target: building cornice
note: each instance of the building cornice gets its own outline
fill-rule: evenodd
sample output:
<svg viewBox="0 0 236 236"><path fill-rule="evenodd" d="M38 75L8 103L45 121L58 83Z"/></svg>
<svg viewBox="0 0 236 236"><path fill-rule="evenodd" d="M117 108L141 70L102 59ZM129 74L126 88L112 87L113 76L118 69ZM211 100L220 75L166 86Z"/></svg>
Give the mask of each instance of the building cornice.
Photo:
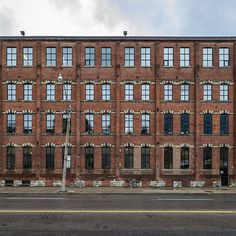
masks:
<svg viewBox="0 0 236 236"><path fill-rule="evenodd" d="M0 36L0 41L151 41L204 41L219 41L217 42L226 41L236 41L236 36L23 36Z"/></svg>

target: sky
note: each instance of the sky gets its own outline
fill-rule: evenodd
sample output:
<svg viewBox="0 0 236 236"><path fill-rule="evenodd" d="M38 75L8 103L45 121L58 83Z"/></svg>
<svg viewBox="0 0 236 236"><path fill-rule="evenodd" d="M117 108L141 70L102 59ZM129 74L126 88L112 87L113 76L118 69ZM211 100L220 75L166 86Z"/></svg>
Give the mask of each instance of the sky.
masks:
<svg viewBox="0 0 236 236"><path fill-rule="evenodd" d="M0 0L0 36L15 36L20 35L20 30L24 30L28 36L122 36L124 30L128 30L128 36L230 36L236 36L236 0Z"/></svg>

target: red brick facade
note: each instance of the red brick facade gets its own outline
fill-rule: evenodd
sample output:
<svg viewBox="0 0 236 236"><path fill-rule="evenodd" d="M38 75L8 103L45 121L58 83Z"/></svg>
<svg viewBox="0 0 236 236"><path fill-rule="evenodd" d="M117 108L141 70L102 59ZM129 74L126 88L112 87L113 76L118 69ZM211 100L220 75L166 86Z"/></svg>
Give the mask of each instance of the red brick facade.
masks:
<svg viewBox="0 0 236 236"><path fill-rule="evenodd" d="M235 116L236 103L235 98L236 38L203 38L115 37L90 37L86 38L74 37L1 37L0 42L0 78L1 84L0 101L0 135L1 150L0 167L0 180L42 180L49 186L54 181L61 180L62 152L62 146L65 141L65 136L62 132L62 111L67 110L67 104L62 99L62 84L57 81L58 76L61 72L63 79L72 83L72 113L70 142L72 146L71 161L72 166L67 176L69 182L78 179L89 181L101 180L104 185L108 185L110 180L126 180L132 178L140 180L147 185L151 181L164 181L166 185L172 186L174 181L181 181L183 186L190 186L190 181L205 181L205 185L212 186L213 182L221 181L220 166L220 147L224 146L228 147L228 172L229 184L236 181ZM102 169L101 147L105 144L111 145L111 168L107 170ZM124 115L129 109L134 113L134 134L128 135L124 133ZM124 168L124 147L130 144L134 147L134 166L130 169ZM104 111L108 111L111 115L111 135L103 135L101 131L101 116ZM32 145L32 168L28 171L23 170L23 146ZM33 47L33 67L22 67L22 47ZM94 147L94 170L85 170L85 148L88 144ZM46 157L45 150L48 145L55 145L55 156L54 169L46 171ZM73 67L62 67L62 47L72 47L73 53ZM32 134L23 134L23 113L28 110L32 112L33 119ZM135 52L135 67L124 67L124 47L133 47ZM180 114L186 110L190 115L190 127L189 134L183 135L180 131ZM180 148L185 145L190 148L189 169L180 169ZM140 50L143 46L151 49L151 67L140 67ZM212 135L203 134L203 116L206 111L211 111L213 120ZM101 67L101 47L111 47L112 67ZM141 113L147 110L150 114L150 135L141 135ZM141 170L141 149L142 145L148 145L150 149L150 168ZM163 49L166 47L174 49L174 67L163 67ZM8 47L17 47L17 65L13 67L6 66L6 51ZM56 67L46 67L46 47L55 47L57 52ZM164 113L168 111L173 113L173 135L164 135ZM164 170L164 146L173 146L173 168ZM203 169L203 146L212 146L212 169ZM49 109L55 113L55 134L46 134L46 114ZM229 134L220 136L220 116L221 112L227 112L229 116ZM85 47L95 47L95 67L85 67ZM10 110L16 112L16 130L14 134L7 134L7 114ZM229 48L230 56L230 65L222 68L219 65L219 48ZM94 134L85 133L85 113L89 110L94 113ZM6 151L8 146L15 146L15 167L11 170L7 170L6 165L7 155ZM180 47L190 48L190 67L180 67ZM213 49L213 66L204 68L202 55L204 47ZM127 81L131 81L134 85L134 101L124 101L124 86ZM46 101L46 85L47 81L54 81L56 90L55 101ZM23 84L28 81L33 85L33 101L23 101ZM107 101L101 101L101 86L105 81L109 81L111 88L111 99ZM212 84L212 100L208 102L203 101L203 84L207 81ZM16 84L16 101L7 101L7 84L12 81ZM85 84L90 81L94 84L94 101L85 101ZM150 84L150 101L141 101L141 84L146 81ZM229 99L225 102L220 101L220 85L223 81L229 84ZM173 101L164 101L164 85L167 81L173 84ZM186 80L189 84L189 101L185 102L180 101L181 92L180 87Z"/></svg>

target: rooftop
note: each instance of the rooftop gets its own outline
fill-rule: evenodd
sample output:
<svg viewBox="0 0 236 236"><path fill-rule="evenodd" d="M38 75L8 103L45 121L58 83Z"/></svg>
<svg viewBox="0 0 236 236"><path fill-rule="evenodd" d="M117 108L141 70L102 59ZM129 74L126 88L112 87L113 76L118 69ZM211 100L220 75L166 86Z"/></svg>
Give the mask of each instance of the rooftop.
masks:
<svg viewBox="0 0 236 236"><path fill-rule="evenodd" d="M105 41L236 41L236 36L0 36L0 41L54 41L98 41L96 40Z"/></svg>

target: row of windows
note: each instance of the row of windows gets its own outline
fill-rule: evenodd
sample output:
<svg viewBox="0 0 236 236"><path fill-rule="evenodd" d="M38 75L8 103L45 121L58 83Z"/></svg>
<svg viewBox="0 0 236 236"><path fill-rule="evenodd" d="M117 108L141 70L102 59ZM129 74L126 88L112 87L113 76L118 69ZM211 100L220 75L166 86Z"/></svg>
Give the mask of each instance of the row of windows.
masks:
<svg viewBox="0 0 236 236"><path fill-rule="evenodd" d="M33 122L32 116L34 115L30 114L24 114L23 117L23 133L27 134L32 133L32 120ZM46 133L55 133L55 114L51 113L48 113L46 116ZM16 131L16 114L11 113L7 115L7 133L15 133ZM67 124L68 114L64 113L63 115L62 113L62 133L66 134L66 130Z"/></svg>
<svg viewBox="0 0 236 236"><path fill-rule="evenodd" d="M111 169L111 148L107 146L101 148L102 163L101 164L102 169ZM15 167L16 150L14 146L7 147L7 151L6 166L7 170L13 170ZM46 157L46 169L54 169L55 165L55 147L48 146L45 151ZM27 169L27 170L32 168L32 147L23 147L23 169ZM85 147L85 169L94 169L94 147ZM150 169L150 147L141 147L141 169ZM133 148L131 147L129 148L125 148L125 168L133 168ZM64 147L62 150L62 166L63 168L64 152ZM71 156L71 148L69 147L68 151L68 155ZM71 165L66 167L71 169Z"/></svg>
<svg viewBox="0 0 236 236"><path fill-rule="evenodd" d="M228 101L229 99L229 85L227 84L220 84L220 101ZM212 101L212 84L204 84L203 87L203 100L206 101ZM173 85L171 84L165 84L164 87L164 100L167 101L172 101L173 99ZM189 84L181 84L180 90L181 88L181 93L180 100L183 101L189 101L190 92L189 91Z"/></svg>
<svg viewBox="0 0 236 236"><path fill-rule="evenodd" d="M134 169L134 147L129 146L124 149L124 168L130 169ZM111 169L111 148L106 146L101 149L102 161L101 165L102 169ZM189 147L181 147L180 158L180 169L189 169L190 165L189 161L190 157L190 152ZM6 166L7 170L13 170L15 167L15 162L16 154L15 147L9 146L7 149ZM90 146L85 148L85 169L94 169L94 148ZM164 169L173 169L173 148L168 146L164 148ZM32 147L23 147L23 169L27 169L27 170L32 168ZM150 147L141 147L141 169L150 169ZM212 169L212 147L203 147L203 169ZM46 169L54 169L55 164L55 147L46 147ZM220 169L228 168L228 147L220 147ZM67 149L69 154L71 157L71 148ZM62 153L62 161L64 158L64 147ZM71 168L71 165L66 167ZM62 168L63 166L63 161L62 162Z"/></svg>
<svg viewBox="0 0 236 236"><path fill-rule="evenodd" d="M164 148L164 169L173 169L173 147L172 147L169 146ZM212 148L210 147L204 147L203 150L203 169L212 169ZM187 147L182 147L181 150L181 157L180 168L183 169L189 169L189 148ZM228 148L226 147L221 147L220 150L220 167L221 169L226 168L228 168Z"/></svg>
<svg viewBox="0 0 236 236"><path fill-rule="evenodd" d="M173 114L169 113L165 113L167 114L164 114L164 133L168 135L173 134ZM203 119L203 133L206 134L212 134L212 130L213 125L212 120L212 114L208 113L205 113ZM220 134L223 135L225 134L229 134L229 115L225 113L221 114L220 115ZM183 113L180 117L181 130L181 134L185 134L189 133L189 114Z"/></svg>
<svg viewBox="0 0 236 236"><path fill-rule="evenodd" d="M124 130L125 134L134 134L134 114L129 113L125 114L124 125ZM164 116L164 133L168 135L173 134L173 114L167 112ZM141 115L141 135L150 134L150 114L146 113ZM180 117L180 130L181 134L188 134L190 125L189 114L183 113ZM229 119L228 114L224 113L220 115L220 134L224 135L229 133ZM55 113L46 113L46 133L55 133ZM90 134L94 132L94 113L85 113L85 132ZM107 135L111 133L111 115L106 113L102 115L102 133ZM16 114L11 113L7 115L7 133L16 133ZM204 115L203 134L212 134L212 114L206 113ZM25 133L32 133L32 114L24 114L23 131ZM66 133L66 129L68 114L62 114L62 133Z"/></svg>
<svg viewBox="0 0 236 236"><path fill-rule="evenodd" d="M23 87L23 91L24 97L23 97L25 101L32 101L33 99L33 85L31 84L27 84L26 82ZM7 99L11 101L17 100L16 99L16 84L12 83L9 83L7 86ZM50 83L46 85L46 100L55 100L55 84ZM68 83L63 85L63 91L62 100L71 100L72 94L72 85Z"/></svg>
<svg viewBox="0 0 236 236"><path fill-rule="evenodd" d="M140 50L140 62L142 67L151 67L151 47L141 47ZM164 47L163 50L163 66L170 67L174 66L174 47ZM125 47L124 50L124 66L131 67L135 67L135 49L132 47ZM33 67L33 48L29 47L24 47L22 50L22 65L28 67ZM186 47L179 48L179 55L180 67L190 67L190 48ZM219 67L226 67L230 66L230 48L219 48ZM52 67L57 65L57 49L54 47L46 47L46 66L52 66ZM213 48L202 48L202 63L204 67L213 67ZM103 47L101 50L101 66L108 67L112 66L112 55L110 47ZM14 67L17 65L17 49L14 47L8 47L6 53L6 62L7 66ZM62 65L67 67L73 65L72 47L63 47L62 50ZM95 66L95 47L86 47L85 49L84 66Z"/></svg>
<svg viewBox="0 0 236 236"><path fill-rule="evenodd" d="M51 101L55 101L55 93L56 91L55 84L49 82L46 86L46 100ZM134 100L134 85L129 83L125 84L124 98L126 101L130 101ZM85 85L85 100L90 101L94 101L94 84L89 83ZM150 101L150 84L141 84L141 101ZM181 84L180 88L181 90L180 101L189 101L190 97L189 84ZM212 84L203 84L203 101L212 101ZM229 101L229 84L220 84L220 101ZM173 88L172 84L164 84L164 101L173 101ZM102 84L102 93L101 97L103 101L107 101L111 100L111 91L110 84ZM7 86L7 99L12 101L16 100L16 84L10 83ZM72 84L63 84L63 93L62 100L72 100ZM24 100L28 101L33 99L32 84L24 84Z"/></svg>

